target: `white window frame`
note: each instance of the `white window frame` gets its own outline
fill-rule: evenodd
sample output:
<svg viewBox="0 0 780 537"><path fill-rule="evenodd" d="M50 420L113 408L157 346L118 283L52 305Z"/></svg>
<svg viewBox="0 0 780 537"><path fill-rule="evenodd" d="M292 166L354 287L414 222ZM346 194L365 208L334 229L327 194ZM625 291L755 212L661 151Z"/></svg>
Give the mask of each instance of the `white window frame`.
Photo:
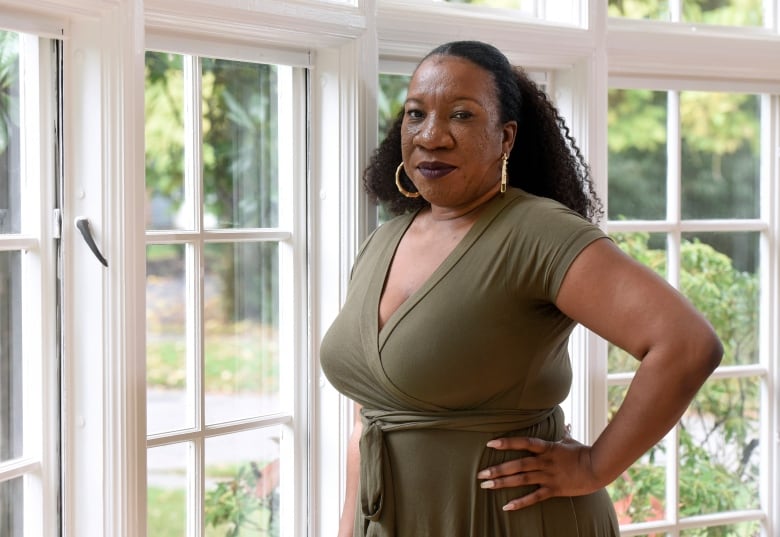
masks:
<svg viewBox="0 0 780 537"><path fill-rule="evenodd" d="M4 0L4 23L17 29L65 40L65 193L62 236L64 281L63 288L63 527L65 537L140 536L145 534L146 425L145 418L145 237L141 218L144 213L143 71L146 31L204 42L203 56L209 56L215 43L310 52L311 72L308 250L309 333L305 343L311 388L308 410L311 454L307 536L323 537L336 531L343 496L346 443L352 425L351 405L325 381L316 359L321 339L345 296L347 276L358 245L368 230L371 210L361 192L360 176L375 142L377 57L416 58L442 42L460 38L481 39L497 44L517 64L553 70L556 96L588 160L599 192L606 195L606 122L608 78L626 76L746 81L757 87L775 88L780 81L775 59L780 56L780 6L773 0L766 29L726 31L722 29L606 19L606 2L582 0L582 27L452 14L453 10L418 10L407 0L356 0L352 2L305 0L224 1L209 3L196 0L50 0L41 4L20 0ZM603 426L606 409L606 344L583 329L572 339L577 407L580 439L591 442ZM770 251L776 252L780 235L780 161L780 114L777 96L772 98L773 115L763 150L775 155L767 173L771 179L767 194ZM770 386L780 386L780 338L773 329L780 318L780 268L773 258L767 262L769 347L765 349ZM88 216L98 244L110 263L107 269L98 264L73 227L74 216ZM780 414L776 398L765 402L776 444L766 447L771 469L777 469L780 455ZM770 536L780 530L780 479L766 487Z"/></svg>
<svg viewBox="0 0 780 537"><path fill-rule="evenodd" d="M35 534L52 534L59 524L56 516L60 466L58 452L55 448L59 438L58 394L57 291L57 267L55 239L58 233L55 209L55 134L52 127L56 111L51 42L46 38L49 28L16 16L3 28L15 32L31 32L19 35L20 211L20 233L0 235L0 251L20 253L22 369L22 412L24 420L21 457L0 463L0 476L5 480L22 478L24 492L22 521L25 531Z"/></svg>
<svg viewBox="0 0 780 537"><path fill-rule="evenodd" d="M186 231L150 230L146 232L148 244L197 244L196 255L188 272L188 289L203 281L200 272L204 245L210 243L233 244L243 241L257 241L265 238L278 244L279 304L279 356L294 356L294 361L280 362L280 412L271 415L242 420L238 423L208 425L202 408L193 409L194 428L183 433L167 432L150 435L147 442L149 448L185 441L194 443L194 479L197 492L193 499L200 505L205 462L204 439L213 438L215 433L235 433L279 425L292 433L282 435L280 449L283 454L281 476L296 476L282 482L281 533L302 536L306 533L309 490L309 449L307 441L309 427L309 365L307 317L308 311L306 254L307 250L306 180L307 136L301 124L306 121L306 75L302 70L310 68L308 52L278 51L244 45L228 44L218 41L209 42L149 32L146 39L147 51L183 54L185 79L190 86L185 92L186 108L194 116L185 119L185 137L192 146L186 163L185 186L191 197L187 202L188 219L195 221ZM200 69L204 58L256 63L280 64L287 73L279 75L279 152L292 152L291 156L280 156L279 209L278 228L248 231L241 228L213 230L204 228L202 179L199 167L202 142L199 127L201 90ZM187 513L195 516L193 523L197 533L203 532L204 522L199 506L187 505ZM196 332L195 341L203 342L202 302L191 323ZM203 405L202 394L188 395L188 406L196 399ZM196 369L202 369L202 363L196 361ZM295 184L288 181L289 177L296 178ZM189 303L200 304L195 297Z"/></svg>
<svg viewBox="0 0 780 537"><path fill-rule="evenodd" d="M682 234L693 232L751 232L759 235L761 247L759 286L761 290L759 335L760 347L759 361L755 364L719 367L711 376L711 380L745 377L759 378L761 383L760 405L762 410L759 428L760 439L772 439L774 409L770 402L777 400L776 389L771 381L773 349L776 349L772 305L768 297L777 295L777 288L773 281L773 274L776 269L777 246L771 242L772 210L771 201L777 177L772 168L770 159L762 159L760 173L760 215L755 218L722 218L703 220L682 219L680 212L680 170L679 93L683 91L705 91L750 94L774 93L775 97L764 94L761 98L762 109L761 156L770 154L771 142L772 116L776 116L775 103L780 85L743 82L708 82L669 78L665 79L615 76L610 78L610 87L625 89L646 89L670 92L668 131L669 154L676 160L668 163L666 198L668 202L666 218L652 221L609 221L606 226L609 233L629 233L639 231L668 234L671 239L667 253L669 270L666 279L675 288L679 287L679 265ZM768 509L742 510L727 514L708 514L686 519L677 518L677 510L669 508L677 504L679 492L675 486L668 486L665 513L672 516L664 520L632 524L630 530L623 532L627 537L653 532L676 531L707 520L722 525L734 524L745 521L772 519L766 516ZM761 506L770 506L773 495L771 476L776 475L777 464L770 445L760 453L761 474L758 486ZM669 457L666 464L666 483L677 483L679 470L676 450L679 440L678 428L673 428L662 442L675 449L675 454ZM613 373L608 375L607 386L627 386L634 373Z"/></svg>

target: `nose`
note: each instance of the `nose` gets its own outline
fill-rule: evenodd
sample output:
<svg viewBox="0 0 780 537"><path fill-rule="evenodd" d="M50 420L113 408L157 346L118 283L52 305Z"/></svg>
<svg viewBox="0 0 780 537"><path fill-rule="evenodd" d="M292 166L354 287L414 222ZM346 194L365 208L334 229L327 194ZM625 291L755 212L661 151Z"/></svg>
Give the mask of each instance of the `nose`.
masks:
<svg viewBox="0 0 780 537"><path fill-rule="evenodd" d="M419 126L413 140L415 144L426 149L433 149L441 147L448 147L452 144L453 139L447 123L444 119L434 114L429 114Z"/></svg>

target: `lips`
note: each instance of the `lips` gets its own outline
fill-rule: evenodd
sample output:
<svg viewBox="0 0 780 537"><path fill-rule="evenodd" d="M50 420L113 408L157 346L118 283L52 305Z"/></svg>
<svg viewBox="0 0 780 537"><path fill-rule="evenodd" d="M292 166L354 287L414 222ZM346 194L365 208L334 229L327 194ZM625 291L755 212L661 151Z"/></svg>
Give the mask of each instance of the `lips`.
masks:
<svg viewBox="0 0 780 537"><path fill-rule="evenodd" d="M438 179L448 174L457 168L449 164L437 161L427 161L418 164L417 169L420 174L427 179Z"/></svg>

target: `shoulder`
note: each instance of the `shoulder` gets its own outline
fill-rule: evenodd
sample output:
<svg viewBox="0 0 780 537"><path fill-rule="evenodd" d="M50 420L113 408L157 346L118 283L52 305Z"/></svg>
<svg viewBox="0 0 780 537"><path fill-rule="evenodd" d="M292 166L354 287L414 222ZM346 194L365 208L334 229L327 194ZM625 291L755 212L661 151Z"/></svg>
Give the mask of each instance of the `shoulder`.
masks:
<svg viewBox="0 0 780 537"><path fill-rule="evenodd" d="M599 227L556 200L527 193L516 188L513 192L513 198L508 202L500 220L507 226L526 236L552 237L559 236L565 240L573 234L583 233L606 236Z"/></svg>

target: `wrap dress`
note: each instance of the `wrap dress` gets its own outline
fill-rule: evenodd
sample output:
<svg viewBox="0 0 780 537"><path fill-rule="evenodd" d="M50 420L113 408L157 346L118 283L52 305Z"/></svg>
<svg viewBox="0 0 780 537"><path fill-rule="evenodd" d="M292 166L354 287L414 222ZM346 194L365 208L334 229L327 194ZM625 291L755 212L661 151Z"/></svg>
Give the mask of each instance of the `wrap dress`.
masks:
<svg viewBox="0 0 780 537"><path fill-rule="evenodd" d="M605 236L601 230L557 202L513 189L490 200L468 232L426 282L397 309L379 331L378 314L382 291L396 248L415 215L401 215L379 227L362 246L353 268L345 303L321 343L321 363L326 376L336 388L362 406L363 434L360 441L360 478L354 535L377 537L439 536L444 537L522 536L527 537L617 537L618 525L613 507L605 489L586 496L553 498L519 511L503 511L501 506L535 488L480 489L477 471L528 453L492 450L484 445L491 439L510 435L533 436L553 441L561 440L566 425L559 403L566 398L572 379L567 344L574 322L555 307L554 298L570 264L589 243Z"/></svg>

